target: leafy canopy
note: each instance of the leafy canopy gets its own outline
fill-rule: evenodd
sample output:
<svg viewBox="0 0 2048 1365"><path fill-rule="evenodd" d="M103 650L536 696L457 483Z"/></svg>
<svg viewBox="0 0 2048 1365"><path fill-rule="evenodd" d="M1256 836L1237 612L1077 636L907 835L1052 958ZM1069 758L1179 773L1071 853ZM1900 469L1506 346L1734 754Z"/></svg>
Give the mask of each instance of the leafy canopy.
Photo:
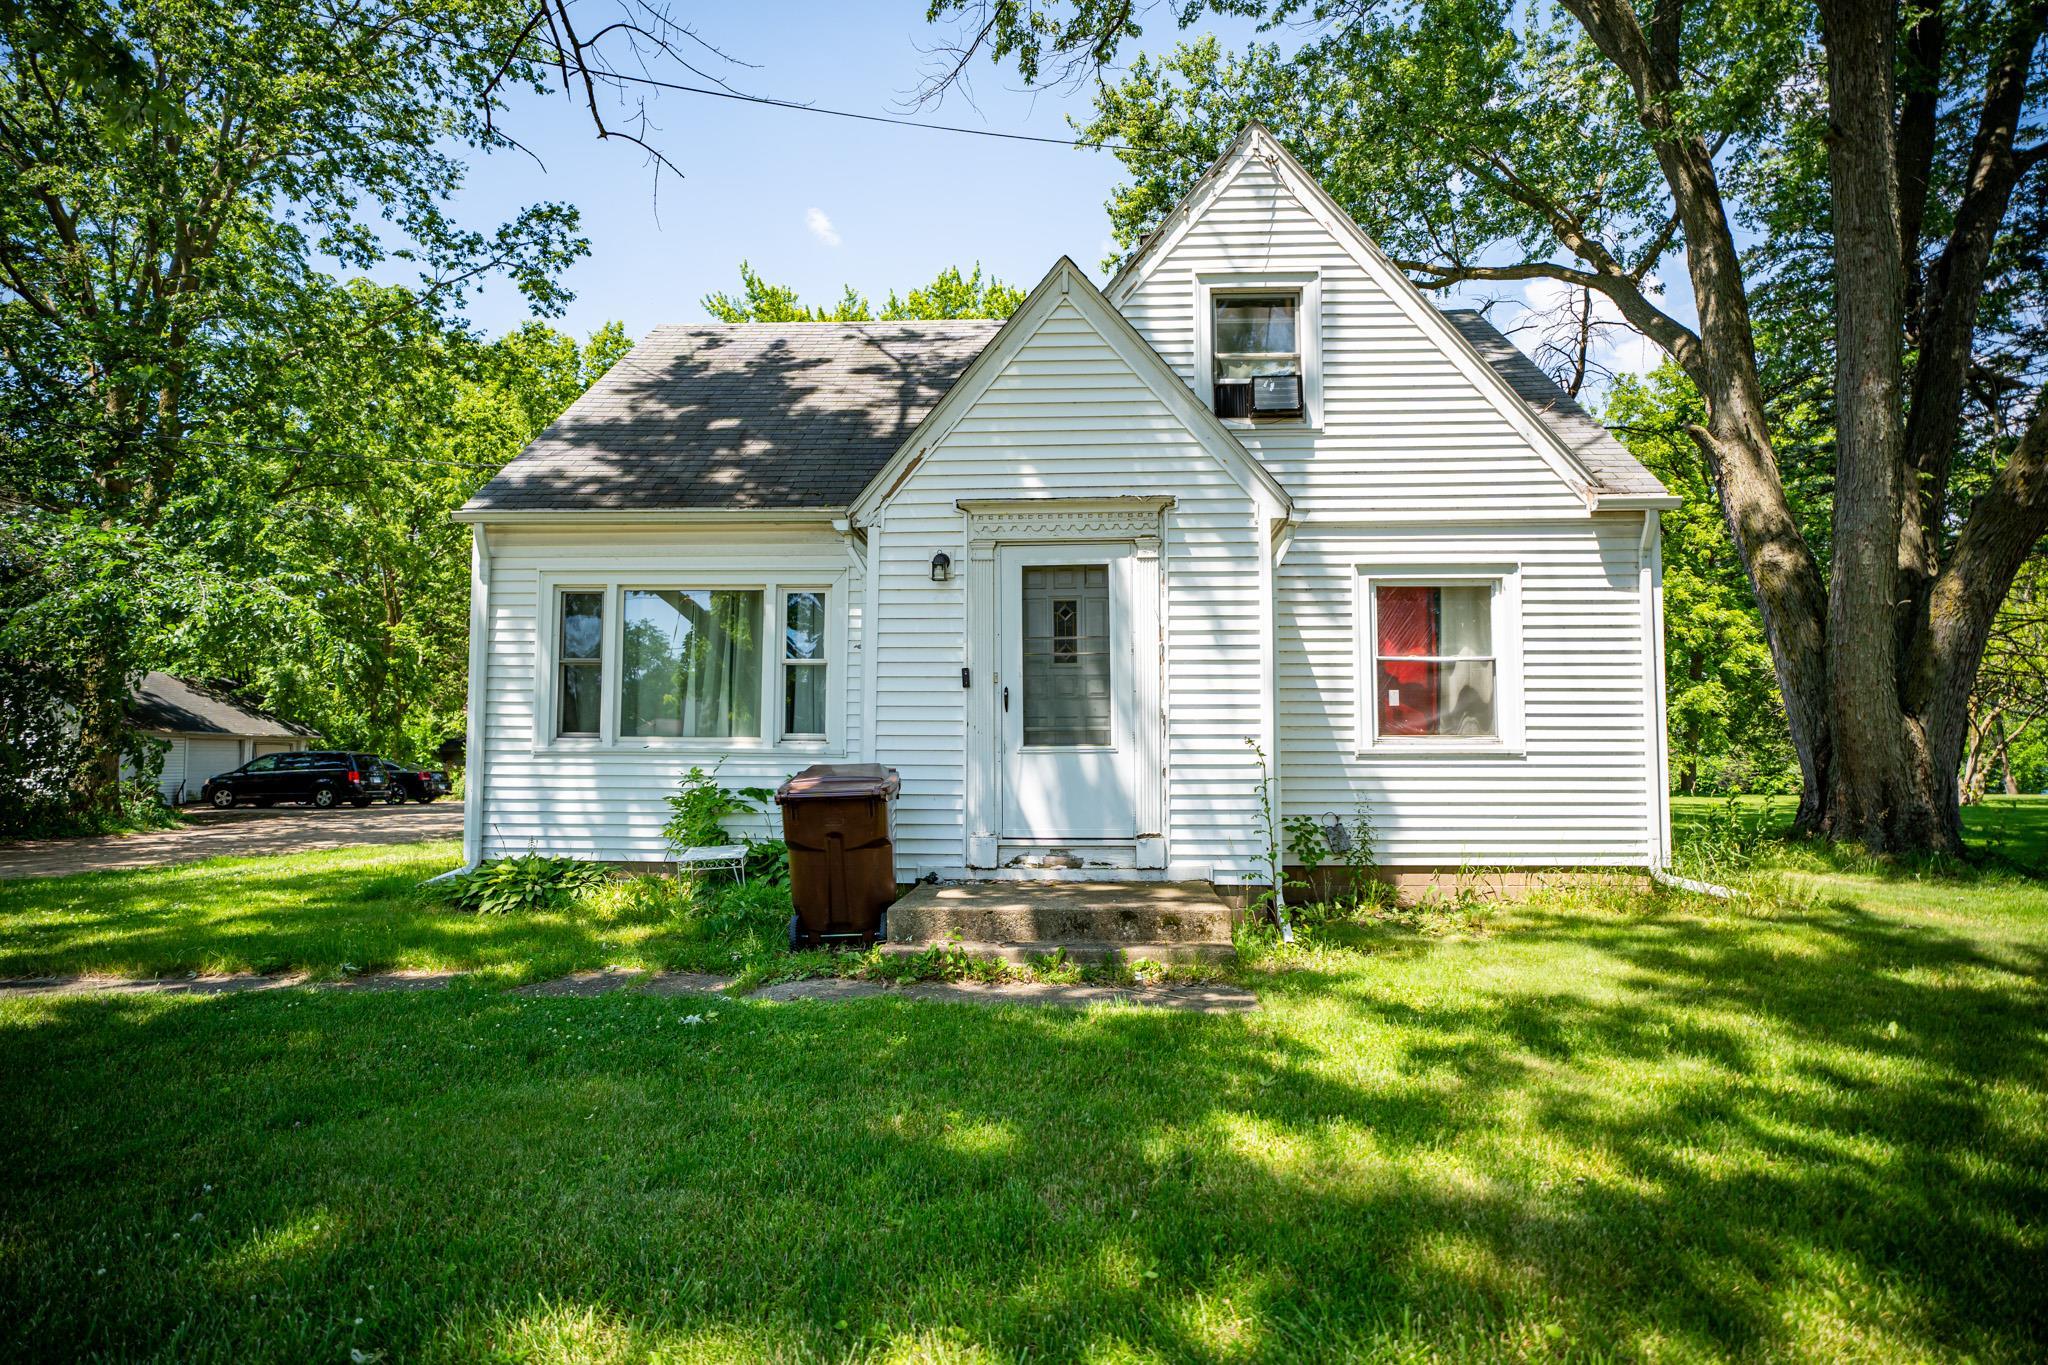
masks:
<svg viewBox="0 0 2048 1365"><path fill-rule="evenodd" d="M956 267L946 267L926 286L912 289L902 298L892 289L877 316L866 297L847 285L838 303L830 307L803 305L791 287L768 284L745 260L740 264L741 290L737 295L717 291L704 297L701 305L717 320L729 323L835 322L1007 318L1022 304L1027 292L984 274L979 262L968 275Z"/></svg>

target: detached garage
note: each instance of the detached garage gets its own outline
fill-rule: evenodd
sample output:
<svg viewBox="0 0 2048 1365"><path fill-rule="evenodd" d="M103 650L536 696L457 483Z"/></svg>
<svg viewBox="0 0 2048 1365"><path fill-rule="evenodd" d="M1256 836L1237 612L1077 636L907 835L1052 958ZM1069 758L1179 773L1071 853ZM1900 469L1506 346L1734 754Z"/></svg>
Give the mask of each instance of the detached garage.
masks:
<svg viewBox="0 0 2048 1365"><path fill-rule="evenodd" d="M313 730L251 708L218 691L165 673L151 672L135 687L129 717L138 730L169 743L158 786L166 802L174 805L195 799L208 778L231 770L262 754L302 749L319 736Z"/></svg>

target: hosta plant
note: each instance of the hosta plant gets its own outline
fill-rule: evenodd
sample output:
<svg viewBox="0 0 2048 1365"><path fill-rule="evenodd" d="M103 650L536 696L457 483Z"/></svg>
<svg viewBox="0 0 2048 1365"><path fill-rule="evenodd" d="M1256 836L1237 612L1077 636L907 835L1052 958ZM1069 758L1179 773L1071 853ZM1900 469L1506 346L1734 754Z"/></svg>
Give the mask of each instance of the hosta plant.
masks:
<svg viewBox="0 0 2048 1365"><path fill-rule="evenodd" d="M601 864L533 852L486 862L454 881L452 896L459 907L478 914L501 914L555 910L565 907L578 891L599 884L610 875Z"/></svg>

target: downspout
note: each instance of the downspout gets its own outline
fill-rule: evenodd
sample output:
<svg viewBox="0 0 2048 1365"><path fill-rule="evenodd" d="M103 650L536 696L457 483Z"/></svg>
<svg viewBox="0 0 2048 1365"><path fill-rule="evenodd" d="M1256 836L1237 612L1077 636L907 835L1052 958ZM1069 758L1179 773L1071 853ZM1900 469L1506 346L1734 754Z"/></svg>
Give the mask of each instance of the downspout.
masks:
<svg viewBox="0 0 2048 1365"><path fill-rule="evenodd" d="M1261 728L1268 756L1272 826L1265 832L1270 846L1276 850L1272 863L1274 907L1283 943L1294 943L1290 916L1286 912L1284 877L1284 853L1278 850L1279 829L1284 810L1277 684L1278 598L1278 578L1280 566L1292 542L1297 523L1283 514L1272 523L1263 576L1265 607L1262 619L1262 649L1261 682L1263 709Z"/></svg>
<svg viewBox="0 0 2048 1365"><path fill-rule="evenodd" d="M1661 526L1657 510L1646 510L1638 547L1645 636L1646 722L1649 732L1649 795L1650 821L1647 871L1653 883L1671 889L1723 899L1737 899L1741 893L1727 887L1670 873L1667 704L1663 649Z"/></svg>
<svg viewBox="0 0 2048 1365"><path fill-rule="evenodd" d="M1661 525L1658 511L1646 508L1639 543L1639 560L1644 638L1646 753L1649 764L1647 864L1653 873L1668 868L1670 861L1669 829L1668 744L1663 636Z"/></svg>
<svg viewBox="0 0 2048 1365"><path fill-rule="evenodd" d="M880 608L880 579L883 565L882 544L885 526L883 513L870 522L866 529L867 548L865 563L862 632L862 719L861 752L863 761L880 762L877 734L877 700L882 652L882 626Z"/></svg>
<svg viewBox="0 0 2048 1365"><path fill-rule="evenodd" d="M849 644L858 651L862 694L860 756L872 762L872 749L867 722L866 696L872 693L874 685L871 642L873 638L872 598L869 589L874 577L870 570L866 533L855 529L849 518L836 518L832 523L833 529L841 535L851 571L860 577L862 595L861 626L857 641L850 640Z"/></svg>
<svg viewBox="0 0 2048 1365"><path fill-rule="evenodd" d="M469 657L469 681L466 712L467 734L466 743L463 851L465 872L481 862L484 822L484 804L487 763L485 736L489 659L489 594L491 578L491 554L486 525L473 523Z"/></svg>

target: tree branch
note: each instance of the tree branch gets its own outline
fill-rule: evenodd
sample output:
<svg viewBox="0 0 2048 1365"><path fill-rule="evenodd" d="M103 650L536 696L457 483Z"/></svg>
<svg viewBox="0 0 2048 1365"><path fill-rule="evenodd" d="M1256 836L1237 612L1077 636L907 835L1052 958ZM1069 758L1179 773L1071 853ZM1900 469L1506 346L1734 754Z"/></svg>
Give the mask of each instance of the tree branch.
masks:
<svg viewBox="0 0 2048 1365"><path fill-rule="evenodd" d="M2033 52L2048 21L2048 0L2029 0L2019 8L1989 73L1951 235L1926 282L1904 440L1904 454L1909 474L1900 530L1899 561L1923 581L1933 572L1957 441L1978 311L1990 258L2020 173L2014 146L2027 97Z"/></svg>
<svg viewBox="0 0 2048 1365"><path fill-rule="evenodd" d="M1967 692L1974 681L1995 615L2019 571L2048 528L2048 384L2036 393L2033 413L2017 447L1965 521L1948 562L1928 591L1922 626L1929 634L1934 673L1930 683L1941 692Z"/></svg>
<svg viewBox="0 0 2048 1365"><path fill-rule="evenodd" d="M1948 34L1938 0L1912 13L1913 21L1905 34L1896 151L1900 183L1901 229L1906 277L1908 326L1916 332L1921 285L1920 248L1938 132L1941 62Z"/></svg>

